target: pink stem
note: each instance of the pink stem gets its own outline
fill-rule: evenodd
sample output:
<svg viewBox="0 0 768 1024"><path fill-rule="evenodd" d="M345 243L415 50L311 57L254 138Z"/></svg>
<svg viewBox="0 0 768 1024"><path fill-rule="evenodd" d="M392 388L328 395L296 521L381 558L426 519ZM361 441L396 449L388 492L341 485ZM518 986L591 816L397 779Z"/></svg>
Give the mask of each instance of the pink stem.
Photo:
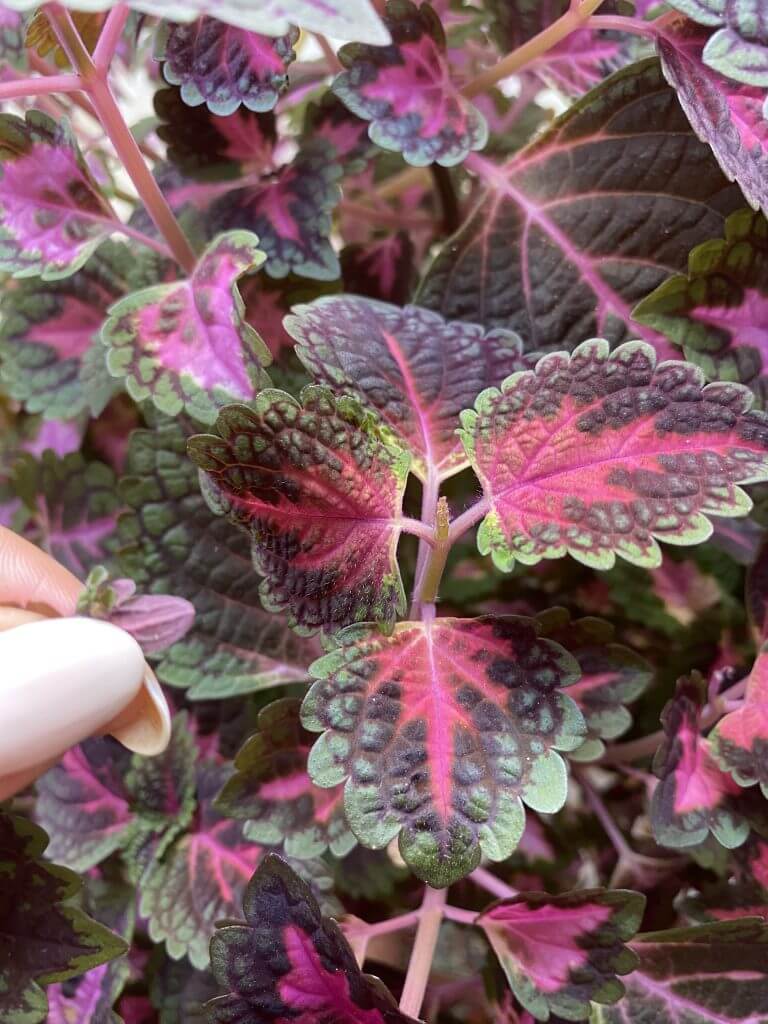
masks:
<svg viewBox="0 0 768 1024"><path fill-rule="evenodd" d="M422 487L421 523L429 530L429 537L420 537L414 581L414 587L410 613L412 619L418 618L420 604L418 598L421 593L424 575L429 558L431 547L434 542L434 532L436 520L436 513L440 484L439 474L434 466L430 462L428 466L427 478Z"/></svg>
<svg viewBox="0 0 768 1024"><path fill-rule="evenodd" d="M126 4L118 3L108 14L103 26L93 54L93 60L97 69L103 71L107 70L114 56L121 39L130 11Z"/></svg>
<svg viewBox="0 0 768 1024"><path fill-rule="evenodd" d="M490 511L490 503L486 498L480 499L452 522L449 531L449 541L452 545L465 533L480 521Z"/></svg>
<svg viewBox="0 0 768 1024"><path fill-rule="evenodd" d="M408 929L418 924L421 917L421 910L417 910L388 919L370 924L365 922L355 922L342 928L346 937L362 935L369 939L394 932Z"/></svg>
<svg viewBox="0 0 768 1024"><path fill-rule="evenodd" d="M444 916L450 920L462 924L473 926L478 916L478 912L447 905L444 909Z"/></svg>
<svg viewBox="0 0 768 1024"><path fill-rule="evenodd" d="M638 18L608 15L593 15L586 22L586 27L598 30L610 30L635 34L654 39L660 34L653 22L646 22Z"/></svg>
<svg viewBox="0 0 768 1024"><path fill-rule="evenodd" d="M71 93L85 88L83 81L78 75L66 74L61 74L48 77L26 77L10 82L0 83L0 100L9 100L53 93Z"/></svg>
<svg viewBox="0 0 768 1024"><path fill-rule="evenodd" d="M491 894L502 899L512 898L518 894L516 890L500 879L491 872L483 868L477 868L469 876L471 880Z"/></svg>
<svg viewBox="0 0 768 1024"><path fill-rule="evenodd" d="M426 991L446 902L447 889L436 890L426 887L420 912L420 918L399 1006L402 1013L413 1018L418 1018Z"/></svg>
<svg viewBox="0 0 768 1024"><path fill-rule="evenodd" d="M434 537L432 529L425 523L412 517L402 517L397 522L400 528L405 532L415 535L423 541L430 545L434 543Z"/></svg>

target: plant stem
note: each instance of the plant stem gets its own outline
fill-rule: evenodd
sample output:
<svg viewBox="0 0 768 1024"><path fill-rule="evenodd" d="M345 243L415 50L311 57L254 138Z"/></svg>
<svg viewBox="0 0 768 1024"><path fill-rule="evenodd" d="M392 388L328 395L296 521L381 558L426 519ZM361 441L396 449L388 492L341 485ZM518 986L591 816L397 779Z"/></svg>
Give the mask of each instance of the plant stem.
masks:
<svg viewBox="0 0 768 1024"><path fill-rule="evenodd" d="M65 74L46 77L24 77L14 81L0 83L0 100L12 100L37 95L44 95L52 93L69 93L84 89L84 85L79 75Z"/></svg>
<svg viewBox="0 0 768 1024"><path fill-rule="evenodd" d="M403 531L415 535L430 548L434 543L434 535L433 528L428 524L416 519L408 517L403 517L396 522Z"/></svg>
<svg viewBox="0 0 768 1024"><path fill-rule="evenodd" d="M608 15L593 15L586 22L586 27L598 30L610 30L634 34L655 40L659 34L654 22L647 22L638 18Z"/></svg>
<svg viewBox="0 0 768 1024"><path fill-rule="evenodd" d="M435 542L429 553L423 570L423 574L417 592L417 604L421 606L435 604L451 545L449 538L449 527L450 517L446 497L438 498L436 513L435 526Z"/></svg>
<svg viewBox="0 0 768 1024"><path fill-rule="evenodd" d="M653 755L664 738L664 732L660 730L654 733L638 739L609 747L600 759L600 763L607 764L637 760ZM713 724L719 719L726 709L729 701L742 696L746 689L748 678L747 676L719 695L716 700L704 707L701 718L701 728L704 729Z"/></svg>
<svg viewBox="0 0 768 1024"><path fill-rule="evenodd" d="M329 74L334 75L344 69L336 53L333 49L327 38L321 34L315 34L316 39L324 56Z"/></svg>
<svg viewBox="0 0 768 1024"><path fill-rule="evenodd" d="M419 1015L426 991L446 902L447 889L436 890L426 887L420 911L420 918L399 1006L402 1013L416 1019Z"/></svg>
<svg viewBox="0 0 768 1024"><path fill-rule="evenodd" d="M108 14L103 26L93 54L93 60L97 70L106 71L109 67L119 45L130 11L126 4L118 3Z"/></svg>
<svg viewBox="0 0 768 1024"><path fill-rule="evenodd" d="M427 477L422 486L421 522L430 532L430 539L421 538L419 545L414 580L414 585L410 616L413 620L419 617L419 604L425 569L429 558L431 548L434 543L434 533L436 526L437 506L440 482L438 472L430 462L428 466Z"/></svg>
<svg viewBox="0 0 768 1024"><path fill-rule="evenodd" d="M455 543L459 538L483 518L490 511L490 505L487 499L482 498L464 512L453 521L450 527L449 534L449 540L451 544Z"/></svg>
<svg viewBox="0 0 768 1024"><path fill-rule="evenodd" d="M632 861L636 856L616 824L601 797L588 780L583 770L574 770L574 774L581 786L587 802L602 826L620 860Z"/></svg>
<svg viewBox="0 0 768 1024"><path fill-rule="evenodd" d="M478 915L477 912L447 905L444 909L444 914L445 918L461 924L473 926Z"/></svg>
<svg viewBox="0 0 768 1024"><path fill-rule="evenodd" d="M355 922L343 928L344 934L347 936L363 934L369 939L394 932L405 930L418 924L422 915L421 909L407 913L391 918L370 924L366 922Z"/></svg>
<svg viewBox="0 0 768 1024"><path fill-rule="evenodd" d="M511 898L517 895L517 891L485 868L477 868L469 875L470 879L485 890L498 898L503 899Z"/></svg>
<svg viewBox="0 0 768 1024"><path fill-rule="evenodd" d="M542 31L466 84L461 91L465 97L471 98L483 92L500 81L511 76L552 48L581 26L601 4L604 0L582 0L572 4L567 12Z"/></svg>
<svg viewBox="0 0 768 1024"><path fill-rule="evenodd" d="M84 44L68 11L53 3L46 6L46 12L56 35L79 74L98 117L115 150L155 225L166 240L174 258L187 273L191 273L196 263L195 255L183 231L145 161L137 144L110 89L107 76L108 66L97 67ZM108 18L105 28L109 27L109 35L102 51L102 57L115 43L115 35L119 36L120 19L116 13L113 19Z"/></svg>

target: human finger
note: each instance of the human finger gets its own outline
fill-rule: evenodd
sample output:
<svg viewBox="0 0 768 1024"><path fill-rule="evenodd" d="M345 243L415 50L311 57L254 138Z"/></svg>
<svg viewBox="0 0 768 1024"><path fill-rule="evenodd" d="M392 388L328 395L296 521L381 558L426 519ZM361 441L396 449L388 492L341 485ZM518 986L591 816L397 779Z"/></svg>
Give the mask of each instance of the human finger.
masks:
<svg viewBox="0 0 768 1024"><path fill-rule="evenodd" d="M83 583L54 559L30 542L4 527L0 527L0 605L11 605L47 614L74 615L78 599L84 588Z"/></svg>

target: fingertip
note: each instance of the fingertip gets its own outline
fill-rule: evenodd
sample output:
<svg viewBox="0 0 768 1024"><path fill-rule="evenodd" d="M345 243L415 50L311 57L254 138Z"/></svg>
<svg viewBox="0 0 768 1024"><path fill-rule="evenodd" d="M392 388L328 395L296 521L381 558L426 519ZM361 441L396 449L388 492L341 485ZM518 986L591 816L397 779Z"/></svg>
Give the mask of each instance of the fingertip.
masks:
<svg viewBox="0 0 768 1024"><path fill-rule="evenodd" d="M50 556L35 545L5 527L0 526L0 604L69 616L74 615L78 599L83 590L83 583Z"/></svg>
<svg viewBox="0 0 768 1024"><path fill-rule="evenodd" d="M146 666L142 687L131 703L105 730L134 752L146 756L154 756L160 754L167 748L171 733L171 716L170 709L160 686L151 668Z"/></svg>

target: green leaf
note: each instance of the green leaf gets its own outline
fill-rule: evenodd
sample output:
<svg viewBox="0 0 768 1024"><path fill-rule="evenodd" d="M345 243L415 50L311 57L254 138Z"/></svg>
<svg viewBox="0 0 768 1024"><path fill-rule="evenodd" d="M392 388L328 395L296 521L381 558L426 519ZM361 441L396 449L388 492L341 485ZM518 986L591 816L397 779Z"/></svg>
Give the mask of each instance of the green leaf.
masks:
<svg viewBox="0 0 768 1024"><path fill-rule="evenodd" d="M46 1018L47 1000L41 986L71 978L123 954L127 947L119 937L87 916L82 910L65 902L77 893L81 884L76 875L66 869L45 863L42 858L48 838L40 828L25 819L0 812L0 982L0 1021L4 1024L37 1024Z"/></svg>

